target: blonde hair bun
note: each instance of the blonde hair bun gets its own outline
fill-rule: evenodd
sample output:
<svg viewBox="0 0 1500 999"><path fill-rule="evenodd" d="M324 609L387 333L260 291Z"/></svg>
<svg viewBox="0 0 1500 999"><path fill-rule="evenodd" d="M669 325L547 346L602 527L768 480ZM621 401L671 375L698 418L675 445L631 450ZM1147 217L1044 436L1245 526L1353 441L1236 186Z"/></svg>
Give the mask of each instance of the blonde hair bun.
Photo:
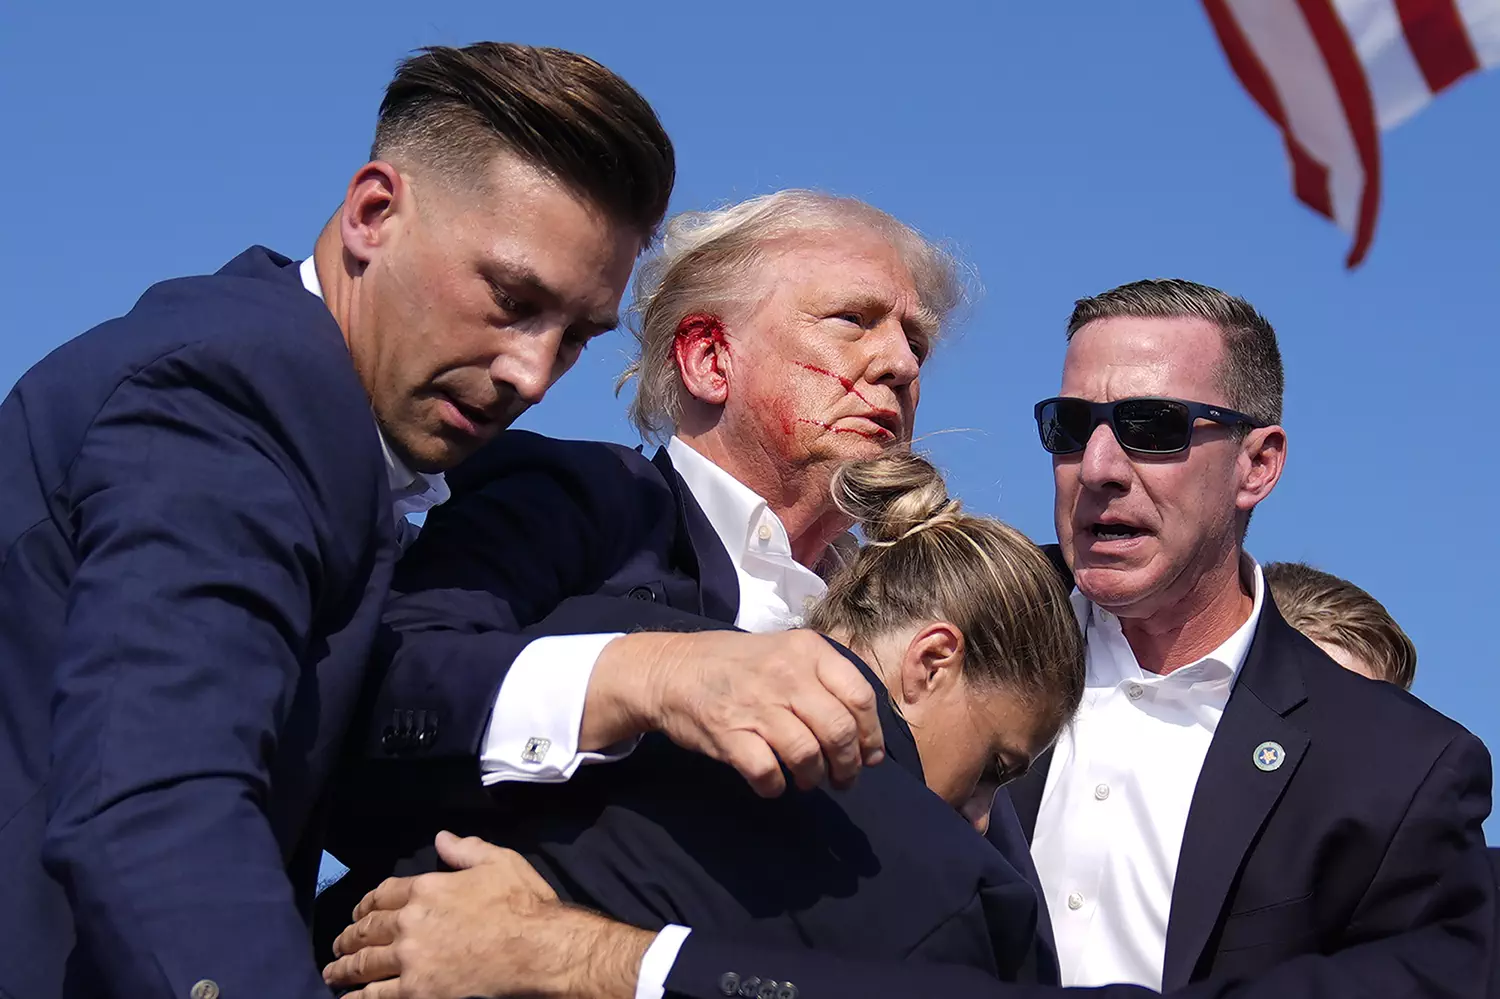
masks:
<svg viewBox="0 0 1500 999"><path fill-rule="evenodd" d="M838 469L831 484L833 499L839 509L859 524L867 541L874 545L890 545L938 523L953 519L959 511L959 503L950 499L941 473L929 460L910 451L898 451L870 460L847 463Z"/></svg>

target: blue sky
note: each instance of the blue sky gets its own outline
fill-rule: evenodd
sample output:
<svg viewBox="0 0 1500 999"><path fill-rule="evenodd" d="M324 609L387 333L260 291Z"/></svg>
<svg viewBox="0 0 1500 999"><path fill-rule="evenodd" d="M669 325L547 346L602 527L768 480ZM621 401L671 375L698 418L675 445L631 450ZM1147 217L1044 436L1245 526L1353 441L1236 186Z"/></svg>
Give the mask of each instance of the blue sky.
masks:
<svg viewBox="0 0 1500 999"><path fill-rule="evenodd" d="M1304 559L1363 584L1401 620L1420 648L1417 693L1500 750L1500 690L1489 591L1500 548L1488 524L1499 487L1491 412L1500 365L1500 127L1500 73L1467 80L1384 140L1385 202L1373 253L1357 273L1341 269L1348 238L1292 200L1280 140L1230 74L1198 4L952 2L572 3L72 3L57 1L0 13L0 89L8 105L0 188L8 192L0 240L0 390L59 342L128 307L153 280L212 270L253 242L302 256L365 155L381 90L397 60L416 46L494 38L579 49L619 71L653 102L678 146L680 173L674 208L695 208L797 185L864 197L956 247L983 286L961 332L936 353L925 376L919 430L969 507L1002 516L1041 541L1052 540L1049 461L1036 442L1030 405L1057 389L1064 321L1074 299L1141 276L1185 276L1247 296L1277 325L1288 371L1289 470L1257 515L1248 544L1258 559ZM612 390L626 343L622 334L601 340L524 425L550 434L635 441Z"/></svg>

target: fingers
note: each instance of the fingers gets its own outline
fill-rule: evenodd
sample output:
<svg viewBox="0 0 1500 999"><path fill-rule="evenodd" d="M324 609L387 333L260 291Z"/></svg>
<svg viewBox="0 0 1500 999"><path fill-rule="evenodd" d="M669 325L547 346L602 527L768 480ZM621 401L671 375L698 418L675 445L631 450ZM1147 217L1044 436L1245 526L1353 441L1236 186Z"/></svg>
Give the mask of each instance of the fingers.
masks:
<svg viewBox="0 0 1500 999"><path fill-rule="evenodd" d="M538 899L549 900L556 898L555 891L519 853L497 846L477 837L458 837L446 831L437 833L435 844L440 857L450 866L460 870L481 867L489 867L494 869L486 873L505 879L498 882L506 887L524 892Z"/></svg>
<svg viewBox="0 0 1500 999"><path fill-rule="evenodd" d="M336 957L351 955L365 948L393 943L395 939L397 911L389 910L376 910L369 913L342 931L332 945Z"/></svg>
<svg viewBox="0 0 1500 999"><path fill-rule="evenodd" d="M402 982L397 979L393 980L374 982L356 991L344 993L343 999L402 999L406 994L403 990Z"/></svg>
<svg viewBox="0 0 1500 999"><path fill-rule="evenodd" d="M818 660L818 676L825 689L840 702L854 721L859 754L864 765L877 765L884 757L883 734L880 727L876 692L854 664L830 647Z"/></svg>
<svg viewBox="0 0 1500 999"><path fill-rule="evenodd" d="M448 866L456 870L464 870L484 864L504 861L511 852L488 842L478 837L470 836L461 838L447 831L440 831L435 838L435 846L440 857Z"/></svg>
<svg viewBox="0 0 1500 999"><path fill-rule="evenodd" d="M778 709L767 715L762 724L763 736L769 747L791 773L796 785L804 790L819 786L827 776L827 768L820 741L794 710Z"/></svg>
<svg viewBox="0 0 1500 999"><path fill-rule="evenodd" d="M394 946L377 946L366 948L339 958L325 967L323 977L326 983L332 986L344 987L365 984L399 976L401 968Z"/></svg>
<svg viewBox="0 0 1500 999"><path fill-rule="evenodd" d="M777 797L785 790L786 784L776 755L764 739L751 732L733 731L723 734L719 748L722 761L734 767L747 781L756 792L763 797Z"/></svg>
<svg viewBox="0 0 1500 999"><path fill-rule="evenodd" d="M843 788L853 784L864 761L855 718L846 706L823 687L814 686L793 698L792 709L801 727L812 737L819 770L826 764L827 777L834 786ZM778 747L778 752L797 776L798 786L806 788L814 785L804 783L803 769L797 766ZM811 776L813 768L809 766L806 771Z"/></svg>
<svg viewBox="0 0 1500 999"><path fill-rule="evenodd" d="M395 910L403 907L409 899L414 878L388 878L373 890L365 895L353 911L352 918L356 923L370 912L377 910Z"/></svg>

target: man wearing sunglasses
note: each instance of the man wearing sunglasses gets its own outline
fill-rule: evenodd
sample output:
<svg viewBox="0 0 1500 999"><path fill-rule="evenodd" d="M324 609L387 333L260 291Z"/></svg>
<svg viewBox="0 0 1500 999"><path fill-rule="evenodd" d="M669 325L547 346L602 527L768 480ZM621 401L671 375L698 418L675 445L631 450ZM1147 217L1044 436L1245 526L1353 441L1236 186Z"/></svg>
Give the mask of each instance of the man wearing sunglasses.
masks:
<svg viewBox="0 0 1500 999"><path fill-rule="evenodd" d="M1243 541L1252 512L1276 487L1286 460L1281 357L1271 325L1246 301L1189 281L1139 281L1078 302L1071 319L1060 394L1034 408L1042 444L1053 456L1058 544L1076 585L1074 601L1087 640L1088 686L1077 722L1011 791L1043 882L1065 985L1131 982L1167 992L1214 975L1254 975L1300 954L1335 952L1442 923L1451 929L1452 960L1419 973L1462 994L1483 975L1494 888L1477 877L1490 801L1490 761L1482 744L1460 726L1387 684L1370 684L1344 670L1282 620Z"/></svg>

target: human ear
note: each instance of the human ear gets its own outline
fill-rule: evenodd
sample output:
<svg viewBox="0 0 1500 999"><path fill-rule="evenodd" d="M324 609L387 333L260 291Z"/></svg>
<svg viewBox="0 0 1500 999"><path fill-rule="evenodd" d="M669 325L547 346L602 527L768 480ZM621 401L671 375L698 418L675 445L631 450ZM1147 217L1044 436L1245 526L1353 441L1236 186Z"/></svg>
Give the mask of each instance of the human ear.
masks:
<svg viewBox="0 0 1500 999"><path fill-rule="evenodd" d="M694 313L685 317L679 322L674 339L674 351L680 377L684 386L694 398L714 406L724 406L729 394L731 352L728 337L721 319L713 314Z"/></svg>
<svg viewBox="0 0 1500 999"><path fill-rule="evenodd" d="M360 265L368 264L381 246L389 240L390 223L409 200L410 194L405 178L391 164L377 160L366 164L351 179L340 214L340 232L344 248Z"/></svg>
<svg viewBox="0 0 1500 999"><path fill-rule="evenodd" d="M938 696L951 692L962 682L962 670L964 654L964 641L961 631L954 625L945 621L934 621L918 629L909 641L902 658L900 673L900 696L905 705L918 706Z"/></svg>
<svg viewBox="0 0 1500 999"><path fill-rule="evenodd" d="M1287 440L1284 429L1278 425L1250 430L1242 443L1238 460L1240 473L1240 482L1235 501L1237 509L1247 512L1252 510L1272 492L1280 478L1285 465Z"/></svg>

